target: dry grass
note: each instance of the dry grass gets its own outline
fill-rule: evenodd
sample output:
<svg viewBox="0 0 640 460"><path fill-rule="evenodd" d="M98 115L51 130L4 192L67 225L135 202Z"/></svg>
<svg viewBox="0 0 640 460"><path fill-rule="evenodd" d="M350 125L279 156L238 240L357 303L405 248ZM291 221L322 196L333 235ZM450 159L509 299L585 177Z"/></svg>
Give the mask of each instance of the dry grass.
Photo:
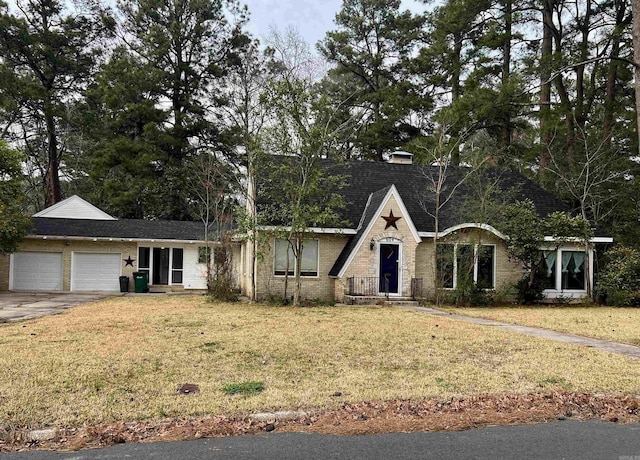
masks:
<svg viewBox="0 0 640 460"><path fill-rule="evenodd" d="M0 426L76 426L81 424L207 414L241 415L247 412L286 409L331 409L346 402L509 393L525 393L565 389L573 391L636 394L640 392L640 362L584 348L539 339L392 308L294 308L208 303L201 297L118 297L71 309L64 314L12 325L0 325ZM227 384L262 381L265 390L252 396L228 395L221 389ZM201 392L193 396L176 395L177 386L186 383L198 384Z"/></svg>
<svg viewBox="0 0 640 460"><path fill-rule="evenodd" d="M627 308L592 306L511 306L507 307L473 308L449 308L444 310L454 313L483 318L515 324L542 328L640 346L640 308Z"/></svg>

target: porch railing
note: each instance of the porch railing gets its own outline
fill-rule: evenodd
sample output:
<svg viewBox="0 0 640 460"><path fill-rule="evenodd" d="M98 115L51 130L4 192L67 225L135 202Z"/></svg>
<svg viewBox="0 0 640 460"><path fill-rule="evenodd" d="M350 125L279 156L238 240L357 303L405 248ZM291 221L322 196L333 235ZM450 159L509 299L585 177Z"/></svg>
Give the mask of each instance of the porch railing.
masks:
<svg viewBox="0 0 640 460"><path fill-rule="evenodd" d="M355 276L347 278L346 295L355 296L377 296L383 293L388 297L389 293L389 283L388 279L383 278L382 281L377 277L363 277Z"/></svg>
<svg viewBox="0 0 640 460"><path fill-rule="evenodd" d="M385 278L380 279L379 277L365 277L356 276L347 278L346 289L345 295L356 296L375 296L382 295L389 296L389 280ZM411 297L414 299L419 299L424 298L424 286L422 278L411 278Z"/></svg>

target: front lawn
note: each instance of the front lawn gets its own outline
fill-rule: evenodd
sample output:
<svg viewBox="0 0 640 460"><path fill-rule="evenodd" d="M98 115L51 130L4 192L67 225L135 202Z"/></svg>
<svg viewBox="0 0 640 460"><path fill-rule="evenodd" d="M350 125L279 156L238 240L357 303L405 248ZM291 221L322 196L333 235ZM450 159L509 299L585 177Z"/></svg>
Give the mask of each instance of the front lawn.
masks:
<svg viewBox="0 0 640 460"><path fill-rule="evenodd" d="M640 363L625 357L394 308L297 308L208 303L204 297L166 296L112 298L68 310L63 314L21 323L0 325L0 426L77 426L81 424L209 414L239 415L270 410L295 409L333 409L349 402L514 393L550 392L560 389L582 392L636 394L640 393ZM194 384L188 395L176 393L179 385Z"/></svg>
<svg viewBox="0 0 640 460"><path fill-rule="evenodd" d="M442 309L453 313L484 318L508 323L542 328L623 343L640 346L640 308L632 308L589 306L510 306L508 307L471 308L448 308Z"/></svg>

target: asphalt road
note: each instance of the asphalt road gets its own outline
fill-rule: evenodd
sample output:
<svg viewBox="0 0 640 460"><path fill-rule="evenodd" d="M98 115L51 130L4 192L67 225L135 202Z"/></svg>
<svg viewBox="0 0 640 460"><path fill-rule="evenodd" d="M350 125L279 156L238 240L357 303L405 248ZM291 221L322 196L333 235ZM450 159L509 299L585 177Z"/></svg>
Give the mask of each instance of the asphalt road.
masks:
<svg viewBox="0 0 640 460"><path fill-rule="evenodd" d="M385 460L392 459L515 459L640 460L640 424L624 425L592 421L588 422L565 421L544 424L512 427L494 427L458 432L439 432L397 433L361 436L333 436L299 433L272 433L261 436L248 436L198 440L192 441L117 445L109 448L65 453L40 451L4 454L0 455L3 460L64 460L151 459L191 460L206 459L276 459L280 460L349 459Z"/></svg>

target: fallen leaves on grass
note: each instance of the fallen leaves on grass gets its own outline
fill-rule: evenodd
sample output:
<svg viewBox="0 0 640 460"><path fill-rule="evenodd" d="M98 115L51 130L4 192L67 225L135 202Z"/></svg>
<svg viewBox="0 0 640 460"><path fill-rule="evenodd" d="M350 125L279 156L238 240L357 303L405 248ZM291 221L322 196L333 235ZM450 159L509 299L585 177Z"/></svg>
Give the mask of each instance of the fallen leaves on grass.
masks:
<svg viewBox="0 0 640 460"><path fill-rule="evenodd" d="M213 304L201 297L168 296L147 298L114 298L71 309L62 314L24 323L0 326L0 418L3 424L34 427L49 426L79 427L104 423L224 414L232 417L254 412L308 409L319 411L336 409L344 403L402 399L468 397L472 395L564 391L634 395L640 392L640 366L637 360L585 348L393 308L346 308L337 307L299 308L241 304ZM241 393L229 395L222 388L229 383L262 382L265 390L246 396ZM187 383L198 385L200 392L186 397L175 394L179 385Z"/></svg>
<svg viewBox="0 0 640 460"><path fill-rule="evenodd" d="M0 452L41 448L73 450L101 447L120 443L188 440L193 439L254 434L267 431L310 432L339 435L358 435L388 432L441 431L456 431L491 425L509 425L537 423L570 418L580 420L597 419L620 423L640 423L640 397L605 395L557 391L557 392L522 395L512 394L475 396L467 398L377 401L345 404L338 409L311 414L294 420L278 421L254 421L249 418L234 418L219 416L180 418L158 421L120 422L60 430L57 440L42 442L28 441L27 430L13 429L11 437L0 441Z"/></svg>

